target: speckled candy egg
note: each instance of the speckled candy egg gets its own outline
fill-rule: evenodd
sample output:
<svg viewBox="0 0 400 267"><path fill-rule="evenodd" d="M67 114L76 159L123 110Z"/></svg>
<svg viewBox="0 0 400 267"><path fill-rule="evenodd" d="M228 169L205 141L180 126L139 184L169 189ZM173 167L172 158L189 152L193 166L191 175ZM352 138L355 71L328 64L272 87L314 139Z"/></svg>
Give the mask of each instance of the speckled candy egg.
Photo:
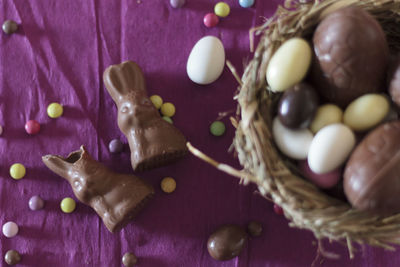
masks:
<svg viewBox="0 0 400 267"><path fill-rule="evenodd" d="M346 7L330 14L319 24L314 34L313 39L315 59L312 65L311 78L315 87L324 98L329 101L344 107L357 97L367 93L377 92L382 90L385 77L388 60L389 51L385 35L379 23L368 13L361 8L353 7Z"/></svg>
<svg viewBox="0 0 400 267"><path fill-rule="evenodd" d="M290 128L294 129L299 128L305 128L309 126L313 118L318 107L319 101L318 96L314 89L309 85L305 83L300 83L286 90L279 102L278 107L278 116L283 125Z"/></svg>

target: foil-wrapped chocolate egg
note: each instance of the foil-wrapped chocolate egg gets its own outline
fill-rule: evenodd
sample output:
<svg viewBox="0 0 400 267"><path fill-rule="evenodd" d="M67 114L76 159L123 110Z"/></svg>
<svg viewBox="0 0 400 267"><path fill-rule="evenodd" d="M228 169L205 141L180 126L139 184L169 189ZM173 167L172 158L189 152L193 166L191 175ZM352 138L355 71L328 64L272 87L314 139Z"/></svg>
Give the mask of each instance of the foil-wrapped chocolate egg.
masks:
<svg viewBox="0 0 400 267"><path fill-rule="evenodd" d="M319 92L325 99L338 105L344 107L352 101L363 94L377 92L383 89L388 62L389 54L389 50L385 35L380 25L369 13L358 7L346 7L332 13L323 19L316 29L313 37L314 53L315 55L311 70L311 79L314 85Z"/></svg>
<svg viewBox="0 0 400 267"><path fill-rule="evenodd" d="M353 206L361 210L365 210L375 212L379 214L387 214L400 212L400 121L398 120L393 122L385 123L374 130L366 137L362 141L356 148L351 155L344 172L344 190L348 199Z"/></svg>

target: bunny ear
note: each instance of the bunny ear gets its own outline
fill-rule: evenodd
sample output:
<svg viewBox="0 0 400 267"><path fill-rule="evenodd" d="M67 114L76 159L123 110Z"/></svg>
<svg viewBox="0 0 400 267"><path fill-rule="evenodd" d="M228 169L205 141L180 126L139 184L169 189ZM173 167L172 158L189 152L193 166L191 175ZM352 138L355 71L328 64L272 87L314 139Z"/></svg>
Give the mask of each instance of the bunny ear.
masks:
<svg viewBox="0 0 400 267"><path fill-rule="evenodd" d="M42 160L45 165L51 170L55 173L64 178L68 180L68 170L71 166L71 163L68 162L63 158L59 156L55 155L47 155L42 157Z"/></svg>
<svg viewBox="0 0 400 267"><path fill-rule="evenodd" d="M117 65L112 65L106 69L103 75L103 79L106 87L109 93L115 102L117 102L124 96L133 91L145 91L145 82L143 74L141 68L134 62L130 61L126 61L122 63Z"/></svg>

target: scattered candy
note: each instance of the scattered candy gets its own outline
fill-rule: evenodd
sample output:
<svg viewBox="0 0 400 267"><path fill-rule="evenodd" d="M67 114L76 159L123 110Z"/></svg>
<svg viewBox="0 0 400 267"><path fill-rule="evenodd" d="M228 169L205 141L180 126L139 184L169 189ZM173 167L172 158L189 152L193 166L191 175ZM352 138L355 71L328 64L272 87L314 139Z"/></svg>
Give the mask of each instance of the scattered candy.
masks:
<svg viewBox="0 0 400 267"><path fill-rule="evenodd" d="M40 124L35 120L31 120L27 121L25 125L25 129L27 133L32 135L37 134L40 130Z"/></svg>
<svg viewBox="0 0 400 267"><path fill-rule="evenodd" d="M131 267L136 265L137 263L137 257L132 253L126 252L128 253L125 253L122 259L122 262L125 267Z"/></svg>
<svg viewBox="0 0 400 267"><path fill-rule="evenodd" d="M275 142L280 151L287 156L293 159L301 160L302 159L306 159L309 152L310 145L313 139L313 135L310 130L306 129L302 129L294 130L288 128L283 125L280 120L276 117L273 121L272 131Z"/></svg>
<svg viewBox="0 0 400 267"><path fill-rule="evenodd" d="M261 235L263 228L261 223L256 221L252 221L248 224L247 229L248 233L253 237L257 237Z"/></svg>
<svg viewBox="0 0 400 267"><path fill-rule="evenodd" d="M343 116L343 112L338 106L331 104L326 104L321 106L317 109L317 110L313 120L310 126L310 129L314 134L324 127L331 124L338 123L342 122Z"/></svg>
<svg viewBox="0 0 400 267"><path fill-rule="evenodd" d="M0 124L0 136L1 136L3 132L3 128Z"/></svg>
<svg viewBox="0 0 400 267"><path fill-rule="evenodd" d="M176 181L171 177L165 177L161 182L161 189L166 193L172 193L176 188Z"/></svg>
<svg viewBox="0 0 400 267"><path fill-rule="evenodd" d="M172 124L173 124L173 122L171 118L167 116L166 116L161 117L166 121Z"/></svg>
<svg viewBox="0 0 400 267"><path fill-rule="evenodd" d="M57 118L61 116L62 116L63 112L63 106L61 104L57 103L52 103L48 106L47 111L47 113L50 118Z"/></svg>
<svg viewBox="0 0 400 267"><path fill-rule="evenodd" d="M60 205L61 209L64 213L70 213L74 211L76 207L76 203L75 200L69 197L67 197L62 200Z"/></svg>
<svg viewBox="0 0 400 267"><path fill-rule="evenodd" d="M3 235L9 238L11 238L17 235L19 230L18 225L14 222L10 221L6 223L5 223L2 228Z"/></svg>
<svg viewBox="0 0 400 267"><path fill-rule="evenodd" d="M21 260L21 255L15 250L8 250L5 255L4 258L5 261L8 265L12 266L18 264Z"/></svg>
<svg viewBox="0 0 400 267"><path fill-rule="evenodd" d="M328 173L340 167L346 160L355 146L355 136L351 129L343 124L339 123L326 126L323 128L316 134L309 147L308 158L308 164L310 168L314 173L321 174Z"/></svg>
<svg viewBox="0 0 400 267"><path fill-rule="evenodd" d="M345 124L355 131L364 131L369 129L375 126L385 118L389 111L390 106L387 98L382 95L376 94L366 94L356 99L348 105L344 113L343 120Z"/></svg>
<svg viewBox="0 0 400 267"><path fill-rule="evenodd" d="M170 0L170 3L173 8L180 8L185 4L185 0Z"/></svg>
<svg viewBox="0 0 400 267"><path fill-rule="evenodd" d="M174 105L172 103L168 102L167 102L163 104L162 103L161 110L162 115L170 117L174 116L176 110Z"/></svg>
<svg viewBox="0 0 400 267"><path fill-rule="evenodd" d="M274 203L273 209L275 213L279 215L283 215L284 213L283 208L278 205Z"/></svg>
<svg viewBox="0 0 400 267"><path fill-rule="evenodd" d="M204 16L203 21L204 25L209 28L214 27L219 23L219 19L218 16L213 13L208 13Z"/></svg>
<svg viewBox="0 0 400 267"><path fill-rule="evenodd" d="M220 2L215 5L214 10L215 14L220 17L226 17L228 16L230 12L230 8L228 4L224 2Z"/></svg>
<svg viewBox="0 0 400 267"><path fill-rule="evenodd" d="M112 139L114 140L110 141L109 146L109 151L112 153L121 153L123 149L123 143L118 139Z"/></svg>
<svg viewBox="0 0 400 267"><path fill-rule="evenodd" d="M158 95L152 95L150 98L150 99L154 106L158 109L160 109L163 103L163 99Z"/></svg>
<svg viewBox="0 0 400 267"><path fill-rule="evenodd" d="M10 168L10 174L12 178L18 180L24 177L26 173L26 170L24 166L20 163L14 163Z"/></svg>
<svg viewBox="0 0 400 267"><path fill-rule="evenodd" d="M210 126L210 131L212 135L217 136L221 136L225 133L226 129L225 124L223 122L219 121L214 121Z"/></svg>
<svg viewBox="0 0 400 267"><path fill-rule="evenodd" d="M202 38L196 43L192 49L188 58L186 70L189 78L194 82L198 84L205 85L210 84L217 80L223 72L225 64L225 52L224 47L220 39L216 37L212 36L207 36Z"/></svg>
<svg viewBox="0 0 400 267"><path fill-rule="evenodd" d="M9 20L7 20L3 23L2 28L4 33L9 34L15 33L18 29L18 25L15 21Z"/></svg>
<svg viewBox="0 0 400 267"><path fill-rule="evenodd" d="M252 6L253 6L254 2L254 0L239 0L239 2L240 6L244 8L248 8Z"/></svg>
<svg viewBox="0 0 400 267"><path fill-rule="evenodd" d="M309 126L315 114L319 104L319 98L316 92L313 87L305 83L300 83L286 90L279 102L278 107L278 116L282 124L287 127L293 129L305 128Z"/></svg>
<svg viewBox="0 0 400 267"><path fill-rule="evenodd" d="M216 260L224 261L225 260L229 260L239 255L245 245L246 245L248 237L246 231L241 227L237 225L227 224L220 227L213 233L210 236L207 243L207 248L210 256Z"/></svg>
<svg viewBox="0 0 400 267"><path fill-rule="evenodd" d="M29 201L29 208L34 211L42 209L44 206L44 200L37 195L36 196L32 196Z"/></svg>
<svg viewBox="0 0 400 267"><path fill-rule="evenodd" d="M310 46L307 41L301 38L292 38L283 43L273 55L267 67L266 78L271 90L275 92L282 92L300 82L301 82L307 73L312 59L312 51Z"/></svg>

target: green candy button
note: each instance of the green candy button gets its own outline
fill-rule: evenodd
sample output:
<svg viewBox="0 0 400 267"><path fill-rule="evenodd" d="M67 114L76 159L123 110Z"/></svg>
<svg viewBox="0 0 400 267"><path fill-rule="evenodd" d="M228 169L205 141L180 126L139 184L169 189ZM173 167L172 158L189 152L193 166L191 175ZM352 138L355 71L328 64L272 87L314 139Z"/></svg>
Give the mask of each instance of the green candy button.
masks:
<svg viewBox="0 0 400 267"><path fill-rule="evenodd" d="M219 121L214 121L210 126L210 131L212 135L217 136L222 136L225 132L226 128L223 122Z"/></svg>

